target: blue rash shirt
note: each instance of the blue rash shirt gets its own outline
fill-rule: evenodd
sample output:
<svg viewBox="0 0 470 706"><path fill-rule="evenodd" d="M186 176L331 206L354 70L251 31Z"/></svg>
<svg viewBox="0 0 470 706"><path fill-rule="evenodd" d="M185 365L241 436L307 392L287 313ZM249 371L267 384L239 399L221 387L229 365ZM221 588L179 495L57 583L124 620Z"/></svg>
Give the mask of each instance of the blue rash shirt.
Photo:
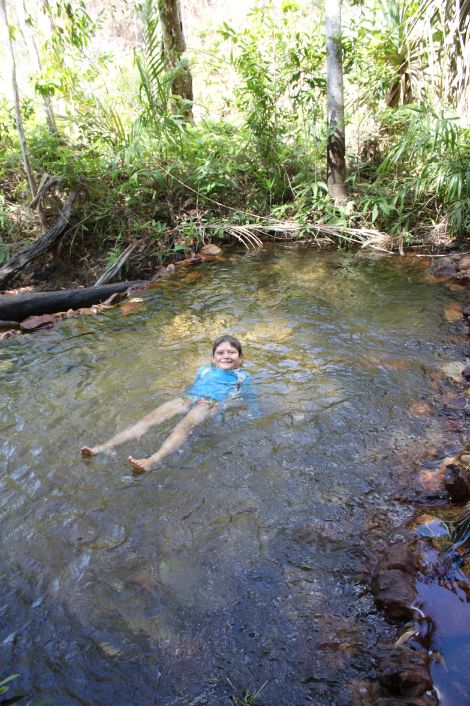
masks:
<svg viewBox="0 0 470 706"><path fill-rule="evenodd" d="M196 377L192 385L186 390L185 394L191 397L198 398L204 398L220 402L235 397L240 391L254 412L257 412L254 390L252 388L252 376L245 371L238 368L231 370L224 370L212 365L213 366L202 366L197 372Z"/></svg>

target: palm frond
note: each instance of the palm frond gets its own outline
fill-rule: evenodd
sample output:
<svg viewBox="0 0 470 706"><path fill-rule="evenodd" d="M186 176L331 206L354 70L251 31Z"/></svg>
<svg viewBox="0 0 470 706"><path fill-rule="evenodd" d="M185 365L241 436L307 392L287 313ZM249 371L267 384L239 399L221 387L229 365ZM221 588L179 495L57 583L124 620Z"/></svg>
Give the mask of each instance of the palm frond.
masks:
<svg viewBox="0 0 470 706"><path fill-rule="evenodd" d="M216 229L239 241L248 249L262 247L262 238L286 242L321 245L322 241L336 244L341 243L349 243L365 248L369 247L384 252L392 252L399 244L397 238L377 230L365 228L356 228L312 222L306 223L299 223L291 221L274 221L270 223L261 223L237 225L227 222L210 223L205 226L205 230Z"/></svg>

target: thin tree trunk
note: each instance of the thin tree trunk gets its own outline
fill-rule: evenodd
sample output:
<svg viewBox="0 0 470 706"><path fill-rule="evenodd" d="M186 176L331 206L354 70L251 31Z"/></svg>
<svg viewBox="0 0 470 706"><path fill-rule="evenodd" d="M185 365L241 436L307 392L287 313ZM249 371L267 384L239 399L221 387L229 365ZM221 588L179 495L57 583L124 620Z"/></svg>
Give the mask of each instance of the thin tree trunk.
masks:
<svg viewBox="0 0 470 706"><path fill-rule="evenodd" d="M174 95L178 96L186 102L183 112L188 120L192 122L192 109L193 97L192 76L185 59L180 59L186 51L186 45L183 28L180 0L158 0L159 11L162 27L163 49L165 63L167 68L177 69L172 85L172 91Z"/></svg>
<svg viewBox="0 0 470 706"><path fill-rule="evenodd" d="M346 171L345 156L345 136L344 113L342 53L341 34L341 0L325 0L326 59L327 63L327 124L328 132L327 155L327 183L330 194L337 204L346 203L345 178Z"/></svg>
<svg viewBox="0 0 470 706"><path fill-rule="evenodd" d="M37 190L37 186L35 178L29 159L21 112L16 70L16 65L15 58L6 9L6 0L0 0L0 11L2 20L7 38L7 44L10 55L11 65L11 77L13 93L17 128L20 140L23 163L31 193L34 200ZM47 223L41 206L39 203L37 208L40 218L43 232L47 231Z"/></svg>
<svg viewBox="0 0 470 706"><path fill-rule="evenodd" d="M58 132L52 103L51 99L49 95L43 95L44 107L49 130L52 135L57 136ZM39 50L36 41L33 27L31 27L29 33L40 73L42 73L43 68ZM28 16L25 0L23 0L23 10L26 18ZM25 23L26 27L27 23Z"/></svg>

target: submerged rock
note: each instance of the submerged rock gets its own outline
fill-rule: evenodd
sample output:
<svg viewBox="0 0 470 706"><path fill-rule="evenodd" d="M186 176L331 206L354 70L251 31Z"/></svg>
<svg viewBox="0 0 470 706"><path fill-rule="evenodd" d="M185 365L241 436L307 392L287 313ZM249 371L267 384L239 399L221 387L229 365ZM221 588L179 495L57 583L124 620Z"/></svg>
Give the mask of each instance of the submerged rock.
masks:
<svg viewBox="0 0 470 706"><path fill-rule="evenodd" d="M470 255L465 255L458 261L457 266L458 271L469 270L470 268Z"/></svg>
<svg viewBox="0 0 470 706"><path fill-rule="evenodd" d="M453 463L447 466L445 474L445 487L451 498L454 502L465 502L470 499L470 479L469 474L465 468L459 464Z"/></svg>
<svg viewBox="0 0 470 706"><path fill-rule="evenodd" d="M214 244L209 243L211 244L207 244L202 247L200 252L205 255L209 256L213 256L221 254L222 251L221 248Z"/></svg>
<svg viewBox="0 0 470 706"><path fill-rule="evenodd" d="M377 607L382 610L387 618L392 621L408 620L414 616L412 605L417 596L415 585L415 578L420 563L415 549L407 544L396 544L389 547L378 563L372 578L371 589Z"/></svg>
<svg viewBox="0 0 470 706"><path fill-rule="evenodd" d="M451 257L443 257L435 260L432 264L430 268L430 273L437 277L441 277L445 278L454 276L456 273L456 265Z"/></svg>
<svg viewBox="0 0 470 706"><path fill-rule="evenodd" d="M417 595L415 587L415 580L413 576L404 572L394 569L390 570L378 572L374 577L372 581L371 588L377 607L382 610L387 618L392 621L398 621L407 620L413 617L414 612L411 606Z"/></svg>
<svg viewBox="0 0 470 706"><path fill-rule="evenodd" d="M389 697L381 698L374 702L373 706L438 706L439 702L437 696L432 693L427 693L416 697L401 698L395 697Z"/></svg>
<svg viewBox="0 0 470 706"><path fill-rule="evenodd" d="M397 650L392 650L382 658L379 664L379 682L382 687L392 694L399 696L412 697L420 696L431 690L433 686L429 670L430 658L426 652L419 652L406 648L401 648Z"/></svg>

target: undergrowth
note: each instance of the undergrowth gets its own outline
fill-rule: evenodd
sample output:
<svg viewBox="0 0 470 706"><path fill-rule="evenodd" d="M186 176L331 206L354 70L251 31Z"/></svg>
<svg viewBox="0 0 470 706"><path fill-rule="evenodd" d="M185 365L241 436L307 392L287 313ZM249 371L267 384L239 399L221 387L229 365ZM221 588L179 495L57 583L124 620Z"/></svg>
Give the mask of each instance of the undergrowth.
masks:
<svg viewBox="0 0 470 706"><path fill-rule="evenodd" d="M23 100L22 111L31 163L38 178L46 172L59 179L43 201L51 225L71 190L81 188L69 237L72 247L100 252L104 263L111 265L131 242L136 242L157 261L190 253L206 238L207 224L229 221L237 225L272 219L381 230L408 242L423 240L434 229L442 229L450 237L466 238L470 226L470 130L446 107L439 106L423 91L411 105L383 107L396 79L383 51L374 51L363 74L358 58L368 45L381 46L376 25L351 23L345 42L345 81L350 80L349 125L363 118L366 105L370 129L348 150L348 202L343 206L334 205L326 186L325 53L322 23L297 2L285 2L276 14L267 2L255 7L245 28L236 30L225 23L218 33L218 46L229 50L229 58L220 64L235 75L235 89L225 100L227 118L203 118L194 126L179 114L171 95L172 73L163 65L153 3L147 0L144 15L144 47L134 55L134 71L140 87L138 99L93 90L103 78L111 59L104 57L80 75L81 53L63 38L60 52L71 59L63 67L52 50L50 71L55 81L40 84L40 96L60 97L68 107L54 135L44 120L39 98ZM4 99L0 103L0 183L4 194L0 200L0 263L38 231L29 231L13 206L20 205L24 212L30 198L23 172L12 106ZM85 26L80 42L84 45L99 27ZM223 237L223 228L210 230L214 239Z"/></svg>

